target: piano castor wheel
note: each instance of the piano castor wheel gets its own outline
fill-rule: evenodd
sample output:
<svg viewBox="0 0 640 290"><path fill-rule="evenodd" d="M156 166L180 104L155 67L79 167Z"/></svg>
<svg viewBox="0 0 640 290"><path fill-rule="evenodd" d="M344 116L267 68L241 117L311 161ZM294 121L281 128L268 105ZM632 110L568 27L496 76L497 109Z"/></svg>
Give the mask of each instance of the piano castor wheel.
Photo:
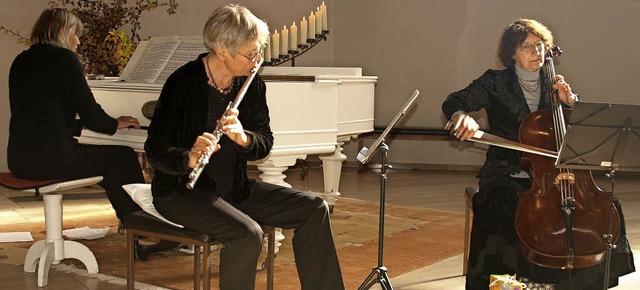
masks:
<svg viewBox="0 0 640 290"><path fill-rule="evenodd" d="M335 205L329 205L329 210L330 214L333 214Z"/></svg>

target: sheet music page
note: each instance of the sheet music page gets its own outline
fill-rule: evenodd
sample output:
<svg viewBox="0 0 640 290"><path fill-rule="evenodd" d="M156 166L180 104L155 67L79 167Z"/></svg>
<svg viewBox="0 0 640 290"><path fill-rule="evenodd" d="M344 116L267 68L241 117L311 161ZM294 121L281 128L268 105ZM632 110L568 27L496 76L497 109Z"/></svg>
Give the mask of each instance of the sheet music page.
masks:
<svg viewBox="0 0 640 290"><path fill-rule="evenodd" d="M129 78L124 80L131 82L150 83L154 83L166 65L167 62L181 41L173 37L163 37L159 38L151 38L143 55L135 65L134 63L134 68Z"/></svg>
<svg viewBox="0 0 640 290"><path fill-rule="evenodd" d="M166 64L155 81L156 84L163 84L170 75L177 69L188 62L196 59L197 56L208 51L205 47L201 36L195 36L193 37L179 37L179 43L166 63Z"/></svg>

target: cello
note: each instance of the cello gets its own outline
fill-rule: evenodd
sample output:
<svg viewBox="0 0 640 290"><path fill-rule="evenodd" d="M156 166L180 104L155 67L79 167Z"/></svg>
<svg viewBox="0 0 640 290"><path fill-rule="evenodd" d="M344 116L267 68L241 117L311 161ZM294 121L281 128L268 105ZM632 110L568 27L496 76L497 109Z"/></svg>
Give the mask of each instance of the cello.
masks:
<svg viewBox="0 0 640 290"><path fill-rule="evenodd" d="M532 186L527 192L519 193L519 200L516 210L515 223L518 240L518 248L529 261L544 267L564 269L587 267L600 263L606 256L607 248L617 240L620 232L620 217L612 202L610 192L605 192L596 185L589 170L576 170L555 168L556 158L525 152L521 155L522 168L531 172ZM532 146L558 152L566 134L566 122L570 116L571 111L563 107L556 90L552 87L556 76L552 58L562 53L558 47L553 47L546 53L544 67L551 92L551 108L539 110L531 113L522 121L519 131L520 142ZM614 241L609 245L608 240Z"/></svg>

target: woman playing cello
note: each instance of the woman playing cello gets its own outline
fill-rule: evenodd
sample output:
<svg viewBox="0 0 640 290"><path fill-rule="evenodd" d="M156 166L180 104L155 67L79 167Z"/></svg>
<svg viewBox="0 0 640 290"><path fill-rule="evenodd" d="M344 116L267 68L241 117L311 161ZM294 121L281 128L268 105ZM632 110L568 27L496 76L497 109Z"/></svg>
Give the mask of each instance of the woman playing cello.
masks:
<svg viewBox="0 0 640 290"><path fill-rule="evenodd" d="M487 152L485 162L479 173L479 192L474 196L473 203L474 218L472 228L466 283L466 289L488 289L490 274L515 274L532 289L601 289L604 284L604 262L593 266L577 268L570 271L541 266L526 259L517 248L518 238L514 221L518 204L518 193L527 192L531 185L530 173L521 168L520 156L517 151L491 145ZM551 89L557 90L558 99L568 108L579 99L562 75L555 75L552 86L546 82L547 73L541 69L545 62L545 54L553 45L553 38L550 30L536 20L520 19L507 26L502 35L497 55L506 69L500 70L490 69L462 90L449 95L442 106L445 116L450 119L452 133L461 140L469 140L479 129L477 122L466 113L486 109L491 134L517 141L521 122L532 112L551 107ZM620 232L611 260L611 273L608 286L617 286L618 277L634 271L633 257L627 240L619 202L615 200L620 218Z"/></svg>

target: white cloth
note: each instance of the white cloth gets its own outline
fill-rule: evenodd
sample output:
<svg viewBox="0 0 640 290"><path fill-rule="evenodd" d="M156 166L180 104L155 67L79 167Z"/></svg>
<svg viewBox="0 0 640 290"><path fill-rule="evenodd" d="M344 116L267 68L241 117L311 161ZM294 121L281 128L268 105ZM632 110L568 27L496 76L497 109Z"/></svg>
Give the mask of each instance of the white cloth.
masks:
<svg viewBox="0 0 640 290"><path fill-rule="evenodd" d="M153 203L153 198L150 184L142 184L138 183L136 184L132 184L122 185L123 188L131 197L144 211L153 216L175 227L184 228L184 226L170 221L161 215L156 209Z"/></svg>

